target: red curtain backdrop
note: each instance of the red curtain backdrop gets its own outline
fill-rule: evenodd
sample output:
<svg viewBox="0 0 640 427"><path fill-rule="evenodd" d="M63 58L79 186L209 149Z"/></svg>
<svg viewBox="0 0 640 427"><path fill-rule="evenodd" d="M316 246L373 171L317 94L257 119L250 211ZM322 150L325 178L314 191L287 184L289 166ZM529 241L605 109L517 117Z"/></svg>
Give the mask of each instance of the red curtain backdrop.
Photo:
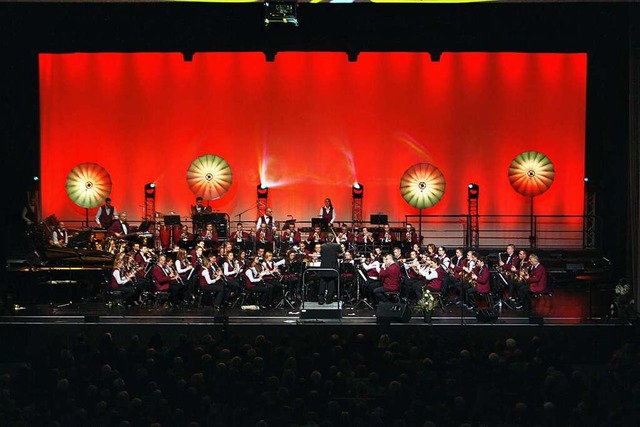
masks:
<svg viewBox="0 0 640 427"><path fill-rule="evenodd" d="M269 186L269 203L273 206L276 219L286 220L288 214L305 221L316 215L326 197L332 198L340 220L351 220L351 186L356 180L364 184L363 212L365 220L373 213L386 213L392 221L403 221L406 214L419 213L402 199L398 185L405 170L417 162L431 162L443 172L447 188L441 201L423 214L461 214L467 211L467 183L480 184L479 214L529 214L530 201L511 189L507 174L512 158L524 151L541 151L555 164L555 181L549 191L535 199L536 214L582 214L585 140L586 54L460 53L443 53L440 62L431 62L427 53L361 53L355 63L349 62L345 53L278 53L275 62L266 62L262 53L197 53L191 62L184 62L181 54L155 53L40 54L42 214L69 220L82 220L86 212L72 203L65 191L66 176L79 163L96 162L111 174L113 204L134 220L141 218L145 183L156 182L156 210L187 215L196 196L187 188L186 170L196 157L211 153L225 158L233 170L233 185L222 198L210 202L213 208L232 217L256 204L256 185L261 182ZM255 219L255 210L243 214L243 220Z"/></svg>

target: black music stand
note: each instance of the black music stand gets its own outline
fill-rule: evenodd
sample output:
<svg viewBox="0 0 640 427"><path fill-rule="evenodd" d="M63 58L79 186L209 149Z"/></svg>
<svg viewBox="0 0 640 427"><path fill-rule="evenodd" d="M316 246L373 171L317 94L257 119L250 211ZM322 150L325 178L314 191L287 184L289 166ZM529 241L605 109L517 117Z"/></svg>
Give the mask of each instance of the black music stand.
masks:
<svg viewBox="0 0 640 427"><path fill-rule="evenodd" d="M384 225L388 223L388 216L385 214L372 214L370 217L370 224L375 225Z"/></svg>
<svg viewBox="0 0 640 427"><path fill-rule="evenodd" d="M180 215L166 215L163 217L164 225L166 226L181 225Z"/></svg>
<svg viewBox="0 0 640 427"><path fill-rule="evenodd" d="M329 228L328 219L324 218L312 218L311 220L312 228L316 228L315 227L320 225L321 231L329 231Z"/></svg>

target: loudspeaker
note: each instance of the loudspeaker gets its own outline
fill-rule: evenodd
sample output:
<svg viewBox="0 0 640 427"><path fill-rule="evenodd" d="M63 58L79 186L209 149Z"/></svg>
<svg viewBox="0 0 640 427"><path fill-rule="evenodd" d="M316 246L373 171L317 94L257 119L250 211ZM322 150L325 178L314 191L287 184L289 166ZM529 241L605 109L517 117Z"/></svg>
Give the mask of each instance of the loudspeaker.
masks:
<svg viewBox="0 0 640 427"><path fill-rule="evenodd" d="M385 303L380 303L376 311L376 319L377 323L381 323L400 322L404 323L408 322L411 318L411 311L408 304L398 303L392 303L389 302Z"/></svg>
<svg viewBox="0 0 640 427"><path fill-rule="evenodd" d="M478 309L477 313L476 314L476 319L480 322L487 323L485 322L490 322L494 321L498 319L498 315L496 311L492 308L488 308L484 309Z"/></svg>

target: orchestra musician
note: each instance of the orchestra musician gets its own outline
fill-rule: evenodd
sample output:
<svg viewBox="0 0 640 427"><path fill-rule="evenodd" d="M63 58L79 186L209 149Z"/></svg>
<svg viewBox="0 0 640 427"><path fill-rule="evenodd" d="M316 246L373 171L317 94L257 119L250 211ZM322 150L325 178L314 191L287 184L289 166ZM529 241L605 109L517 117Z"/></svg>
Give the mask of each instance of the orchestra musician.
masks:
<svg viewBox="0 0 640 427"><path fill-rule="evenodd" d="M520 296L518 293L519 286L524 280L525 271L527 273L530 266L528 259L528 254L526 250L519 250L517 259L512 264L508 275L509 277L508 281L509 291L509 300L512 302L517 303Z"/></svg>
<svg viewBox="0 0 640 427"><path fill-rule="evenodd" d="M385 224L384 223L382 232L379 235L379 239L380 243L383 248L388 251L390 247L392 247L395 240L395 239L391 231L390 226L389 224Z"/></svg>
<svg viewBox="0 0 640 427"><path fill-rule="evenodd" d="M148 270L149 265L152 261L152 257L149 250L146 246L141 246L139 242L134 242L132 246L132 253L134 261L138 264L141 268L136 275L136 278L139 280L144 279Z"/></svg>
<svg viewBox="0 0 640 427"><path fill-rule="evenodd" d="M405 227L405 232L402 237L401 241L402 241L403 248L407 249L412 248L414 244L419 243L417 234L414 228L411 224L407 223Z"/></svg>
<svg viewBox="0 0 640 427"><path fill-rule="evenodd" d="M285 294L291 302L294 302L299 291L298 287L300 283L300 276L302 268L302 262L296 259L297 253L293 250L288 250L284 259L282 281L283 286L285 290Z"/></svg>
<svg viewBox="0 0 640 427"><path fill-rule="evenodd" d="M198 277L195 266L188 259L186 250L181 247L178 252L175 263L175 268L177 273L181 278L183 283L187 286L187 290L190 296L195 296L195 288L198 281Z"/></svg>
<svg viewBox="0 0 640 427"><path fill-rule="evenodd" d="M415 295L418 301L423 297L423 289L426 283L424 274L421 274L421 269L426 266L420 263L419 256L415 249L409 252L409 259L401 263L401 264L405 271L406 277L404 283L408 295Z"/></svg>
<svg viewBox="0 0 640 427"><path fill-rule="evenodd" d="M281 234L280 239L282 245L280 249L289 249L294 247L298 245L301 241L301 237L300 232L296 230L294 222L288 222L288 228Z"/></svg>
<svg viewBox="0 0 640 427"><path fill-rule="evenodd" d="M374 252L371 252L364 260L363 264L361 264L361 267L364 271L367 278L367 282L366 286L369 291L369 294L373 295L373 290L382 285L379 280L379 276L381 264L378 259L378 258Z"/></svg>
<svg viewBox="0 0 640 427"><path fill-rule="evenodd" d="M272 208L268 207L265 209L265 213L258 218L256 224L256 230L261 230L262 224L266 224L267 228L271 230L273 234L276 230L276 226L275 221L272 215Z"/></svg>
<svg viewBox="0 0 640 427"><path fill-rule="evenodd" d="M107 235L116 237L117 238L125 238L130 234L131 229L127 221L127 212L123 212L118 216L114 218L116 219L112 222L107 231Z"/></svg>
<svg viewBox="0 0 640 427"><path fill-rule="evenodd" d="M511 267L515 266L517 269L518 259L515 254L515 244L508 244L506 247L506 258L504 261L502 257L503 253L498 253L498 265L501 270L506 272L511 271Z"/></svg>
<svg viewBox="0 0 640 427"><path fill-rule="evenodd" d="M198 215L212 212L212 210L210 206L204 206L203 203L203 197L199 196L196 199L196 204L191 206L191 212L192 218Z"/></svg>
<svg viewBox="0 0 640 427"><path fill-rule="evenodd" d="M446 274L444 268L431 258L426 257L425 263L426 267L419 272L425 277L426 281L426 286L428 290L436 292L446 293L446 289L443 288L444 284L444 278Z"/></svg>
<svg viewBox="0 0 640 427"><path fill-rule="evenodd" d="M189 232L189 228L188 225L184 224L182 226L182 230L178 239L180 242L180 246L185 249L186 249L189 244L194 238L193 234Z"/></svg>
<svg viewBox="0 0 640 427"><path fill-rule="evenodd" d="M236 230L232 233L231 238L231 242L232 240L235 250L246 250L248 246L250 239L250 234L243 229L243 224L239 221L236 226Z"/></svg>
<svg viewBox="0 0 640 427"><path fill-rule="evenodd" d="M337 235L338 243L341 243L345 245L345 247L351 247L354 241L354 236L352 232L348 230L347 224L342 222L341 226L341 230L339 231Z"/></svg>
<svg viewBox="0 0 640 427"><path fill-rule="evenodd" d="M256 233L256 248L261 248L265 250L273 251L274 249L273 242L274 244L274 238L273 229L268 226L267 222L262 222L259 228Z"/></svg>
<svg viewBox="0 0 640 427"><path fill-rule="evenodd" d="M467 288L467 307L470 309L476 309L476 296L478 293L483 294L487 294L491 291L489 266L486 264L485 259L481 257L476 257L477 268L476 272L472 273L472 278L476 285Z"/></svg>
<svg viewBox="0 0 640 427"><path fill-rule="evenodd" d="M244 283L247 290L260 294L259 301L259 305L263 307L270 307L270 302L272 301L273 289L272 285L264 282L262 279L263 275L262 271L262 267L257 257L253 257L250 262L250 267L246 269L244 277Z"/></svg>
<svg viewBox="0 0 640 427"><path fill-rule="evenodd" d="M132 279L135 275L135 271L126 273L124 254L120 254L115 257L113 267L110 284L110 288L113 290L118 290L122 292L123 298L123 302L131 302L137 292L134 290Z"/></svg>
<svg viewBox="0 0 640 427"><path fill-rule="evenodd" d="M529 268L524 270L522 274L524 279L518 288L518 294L522 301L522 305L517 308L522 308L527 311L531 311L531 295L537 293L545 292L547 288L547 273L545 267L541 264L537 255L533 253L529 255Z"/></svg>
<svg viewBox="0 0 640 427"><path fill-rule="evenodd" d="M437 248L435 244L431 243L428 243L426 247L426 254L428 258L435 260L437 257Z"/></svg>
<svg viewBox="0 0 640 427"><path fill-rule="evenodd" d="M172 271L168 264L166 254L160 254L158 260L151 272L152 280L156 291L168 291L170 295L170 301L173 306L178 305L182 299L184 290L184 286L180 283L178 274Z"/></svg>
<svg viewBox="0 0 640 427"><path fill-rule="evenodd" d="M117 217L118 213L116 209L112 204L111 198L107 197L105 200L105 204L99 207L97 211L95 219L98 226L104 229L108 230Z"/></svg>
<svg viewBox="0 0 640 427"><path fill-rule="evenodd" d="M363 227L361 231L357 237L357 243L363 245L367 246L368 245L373 245L375 242L375 238L372 232L369 231L367 227ZM365 252L367 252L366 249Z"/></svg>
<svg viewBox="0 0 640 427"><path fill-rule="evenodd" d="M200 288L200 292L209 293L213 296L212 306L216 309L220 308L226 296L226 292L223 279L223 273L220 269L215 267L208 258L205 258L200 273L199 282Z"/></svg>
<svg viewBox="0 0 640 427"><path fill-rule="evenodd" d="M264 255L264 259L262 263L263 273L263 281L272 285L273 291L278 293L281 289L281 285L280 281L281 277L281 274L279 270L279 266L284 264L284 259L277 262L274 261L273 256L273 252L267 250Z"/></svg>
<svg viewBox="0 0 640 427"><path fill-rule="evenodd" d="M435 258L435 260L438 265L442 265L445 272L449 271L451 261L449 257L447 255L446 250L443 246L439 246L438 248L437 246L437 252Z"/></svg>
<svg viewBox="0 0 640 427"><path fill-rule="evenodd" d="M320 210L319 217L327 220L329 226L332 226L336 219L336 212L333 206L330 198L326 198L324 205Z"/></svg>
<svg viewBox="0 0 640 427"><path fill-rule="evenodd" d="M392 256L395 262L402 263L406 260L405 259L402 254L402 249L399 247L394 247Z"/></svg>
<svg viewBox="0 0 640 427"><path fill-rule="evenodd" d="M453 286L458 292L462 301L460 302L465 303L466 301L468 288L472 286L472 275L476 266L477 255L473 250L469 250L464 261L460 261L461 266L460 271L459 279L454 281Z"/></svg>
<svg viewBox="0 0 640 427"><path fill-rule="evenodd" d="M53 230L52 235L52 239L53 245L60 247L67 247L68 243L68 232L64 225L65 225L63 221L60 221Z"/></svg>
<svg viewBox="0 0 640 427"><path fill-rule="evenodd" d="M463 269L466 265L467 259L464 255L464 250L461 248L456 248L455 255L451 260L449 264L449 275L446 280L447 280L447 287L455 289L459 292L458 296L459 300L465 296L459 293L463 290L462 278Z"/></svg>
<svg viewBox="0 0 640 427"><path fill-rule="evenodd" d="M307 241L309 245L321 244L326 242L327 241L326 234L322 231L320 226L316 225L313 230L314 231L309 232L308 236Z"/></svg>
<svg viewBox="0 0 640 427"><path fill-rule="evenodd" d="M398 292L399 290L402 273L400 268L391 255L388 254L384 256L382 268L380 268L379 277L382 285L375 288L373 290L374 301L377 303L390 301L384 292Z"/></svg>
<svg viewBox="0 0 640 427"><path fill-rule="evenodd" d="M200 234L200 238L204 243L205 248L210 249L214 247L218 242L218 234L216 229L212 223L207 223L204 230Z"/></svg>

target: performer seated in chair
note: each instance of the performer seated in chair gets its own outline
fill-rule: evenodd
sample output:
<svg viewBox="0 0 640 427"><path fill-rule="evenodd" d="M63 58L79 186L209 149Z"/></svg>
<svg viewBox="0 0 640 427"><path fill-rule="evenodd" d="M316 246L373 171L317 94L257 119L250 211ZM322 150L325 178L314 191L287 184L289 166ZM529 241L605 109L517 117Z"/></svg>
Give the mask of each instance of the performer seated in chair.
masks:
<svg viewBox="0 0 640 427"><path fill-rule="evenodd" d="M218 240L218 234L216 229L212 223L207 223L204 230L200 234L200 238L204 243L205 249L212 249L217 246Z"/></svg>
<svg viewBox="0 0 640 427"><path fill-rule="evenodd" d="M68 243L68 232L65 226L64 222L60 221L57 225L53 230L52 235L52 242L54 246L63 247L67 247Z"/></svg>
<svg viewBox="0 0 640 427"><path fill-rule="evenodd" d="M302 261L296 259L297 255L294 250L289 250L286 255L283 266L282 283L284 287L286 295L288 296L289 301L294 301L299 292L300 278L302 271Z"/></svg>
<svg viewBox="0 0 640 427"><path fill-rule="evenodd" d="M259 228L256 233L256 248L261 248L267 251L274 251L274 237L272 228L268 227L267 223L263 222Z"/></svg>
<svg viewBox="0 0 640 427"><path fill-rule="evenodd" d="M250 267L245 272L244 281L245 287L248 291L258 293L260 294L259 301L259 305L262 307L269 308L273 297L273 286L263 281L262 278L267 272L263 272L262 267L256 256L250 260Z"/></svg>
<svg viewBox="0 0 640 427"><path fill-rule="evenodd" d="M401 269L393 259L392 255L388 254L384 256L384 261L379 274L382 285L373 289L373 293L376 303L384 302L388 302L389 300L385 293L388 292L399 292L400 288L400 283L402 275Z"/></svg>
<svg viewBox="0 0 640 427"><path fill-rule="evenodd" d="M226 257L222 265L222 270L224 275L226 279L227 290L228 294L237 294L240 290L240 276L242 269L239 262L235 260L235 256L233 251L226 252Z"/></svg>
<svg viewBox="0 0 640 427"><path fill-rule="evenodd" d="M527 273L523 273L524 279L520 285L519 284L518 293L522 301L522 308L527 311L531 311L531 294L538 294L546 291L547 287L547 273L545 267L540 263L539 258L536 254L529 254L529 262L530 266Z"/></svg>
<svg viewBox="0 0 640 427"><path fill-rule="evenodd" d="M301 241L301 235L299 231L295 227L295 223L289 221L287 230L282 233L280 237L281 245L281 250L288 250L294 247L299 245Z"/></svg>
<svg viewBox="0 0 640 427"><path fill-rule="evenodd" d="M325 242L326 242L326 234L322 231L320 226L316 225L313 230L309 234L307 239L307 243L308 243L310 247L312 247L316 244L321 244Z"/></svg>
<svg viewBox="0 0 640 427"><path fill-rule="evenodd" d="M135 275L137 271L134 271L127 273L125 267L125 259L124 254L119 254L115 258L111 277L110 286L110 290L119 290L122 294L122 301L126 303L131 302L136 294L136 290L134 289L132 279Z"/></svg>
<svg viewBox="0 0 640 427"><path fill-rule="evenodd" d="M183 299L183 295L185 291L185 288L181 282L179 275L168 266L166 255L163 254L158 257L158 261L151 271L152 278L156 291L168 291L170 295L170 303L177 306Z"/></svg>
<svg viewBox="0 0 640 427"><path fill-rule="evenodd" d="M223 274L222 270L216 269L209 259L210 258L205 258L204 263L201 269L199 282L200 286L200 292L205 293L210 293L212 296L212 304L216 309L220 307L226 298L226 290L224 285Z"/></svg>
<svg viewBox="0 0 640 427"><path fill-rule="evenodd" d="M246 231L244 231L242 223L238 222L236 226L236 230L231 234L231 240L236 251L245 250L247 249L250 241L250 234Z"/></svg>
<svg viewBox="0 0 640 427"><path fill-rule="evenodd" d="M477 308L476 297L477 293L483 294L487 294L491 291L489 267L486 265L484 257L477 257L477 272L473 272L471 276L470 286L467 290L467 301L468 308L473 309Z"/></svg>
<svg viewBox="0 0 640 427"><path fill-rule="evenodd" d="M107 235L118 238L126 238L131 232L131 228L127 221L127 212L121 212L119 216L113 221L107 231Z"/></svg>
<svg viewBox="0 0 640 427"><path fill-rule="evenodd" d="M415 295L417 301L423 297L423 290L426 283L426 275L421 272L424 266L420 264L419 256L413 249L409 255L409 259L402 262L402 267L405 269L406 275L404 282L407 294L411 297Z"/></svg>
<svg viewBox="0 0 640 427"><path fill-rule="evenodd" d="M528 273L530 267L530 263L528 259L528 254L526 250L520 250L518 253L518 259L512 264L508 273L504 273L508 276L509 296L509 300L514 303L521 305L522 301L522 297L519 293L520 285L526 280L524 279L525 273Z"/></svg>

